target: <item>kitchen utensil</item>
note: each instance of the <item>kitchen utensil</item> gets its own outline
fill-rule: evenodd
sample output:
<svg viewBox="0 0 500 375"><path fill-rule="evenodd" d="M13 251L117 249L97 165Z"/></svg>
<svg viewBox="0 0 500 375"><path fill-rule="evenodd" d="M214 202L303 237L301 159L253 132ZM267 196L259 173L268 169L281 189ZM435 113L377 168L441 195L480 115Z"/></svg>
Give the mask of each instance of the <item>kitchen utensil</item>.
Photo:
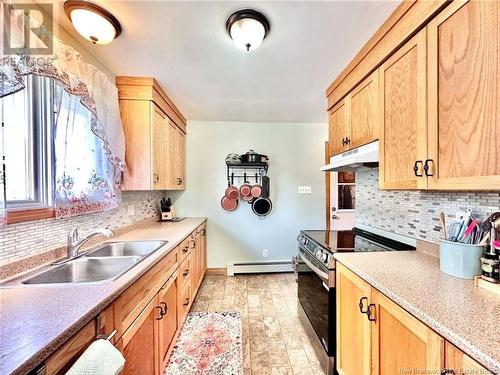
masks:
<svg viewBox="0 0 500 375"><path fill-rule="evenodd" d="M261 196L262 194L262 186L259 184L254 184L251 189L251 196L255 198L257 198Z"/></svg>
<svg viewBox="0 0 500 375"><path fill-rule="evenodd" d="M239 191L241 198L245 200L249 200L252 199L251 191L252 187L253 186L248 183L246 173L244 175L244 182L240 187Z"/></svg>
<svg viewBox="0 0 500 375"><path fill-rule="evenodd" d="M224 195L221 200L221 204L222 208L226 211L234 211L238 206L238 200L236 199L232 199Z"/></svg>
<svg viewBox="0 0 500 375"><path fill-rule="evenodd" d="M244 163L256 163L267 162L268 160L268 156L266 155L256 153L254 150L250 150L245 154L241 155L241 161Z"/></svg>
<svg viewBox="0 0 500 375"><path fill-rule="evenodd" d="M270 181L268 176L262 176L262 192L261 196L255 199L252 203L252 209L255 214L260 217L266 216L271 212L272 208L272 203L269 198L270 188Z"/></svg>
<svg viewBox="0 0 500 375"><path fill-rule="evenodd" d="M446 229L446 225L445 216L444 212L441 212L440 215L440 222L441 226L443 229L443 238L446 239L447 239Z"/></svg>
<svg viewBox="0 0 500 375"><path fill-rule="evenodd" d="M440 240L439 246L440 250L440 270L445 273L457 277L467 279L472 279L477 275L481 275L481 258L487 246L460 243L443 240Z"/></svg>
<svg viewBox="0 0 500 375"><path fill-rule="evenodd" d="M225 158L226 163L236 164L241 163L241 159L240 155L239 155L235 153L231 153Z"/></svg>
<svg viewBox="0 0 500 375"><path fill-rule="evenodd" d="M231 199L236 200L234 199L238 199L239 195L239 191L237 187L233 186L229 180L228 182L228 186L225 191L225 196L226 196Z"/></svg>

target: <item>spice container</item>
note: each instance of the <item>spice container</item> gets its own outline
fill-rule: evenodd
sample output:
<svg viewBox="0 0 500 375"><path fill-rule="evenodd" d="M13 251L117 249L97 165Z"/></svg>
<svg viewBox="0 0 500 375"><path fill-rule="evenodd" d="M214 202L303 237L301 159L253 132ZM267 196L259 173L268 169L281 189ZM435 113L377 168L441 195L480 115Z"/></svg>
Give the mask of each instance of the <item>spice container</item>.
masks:
<svg viewBox="0 0 500 375"><path fill-rule="evenodd" d="M486 253L484 257L481 258L481 262L482 274L483 278L491 282L500 282L500 261L497 256L489 253Z"/></svg>

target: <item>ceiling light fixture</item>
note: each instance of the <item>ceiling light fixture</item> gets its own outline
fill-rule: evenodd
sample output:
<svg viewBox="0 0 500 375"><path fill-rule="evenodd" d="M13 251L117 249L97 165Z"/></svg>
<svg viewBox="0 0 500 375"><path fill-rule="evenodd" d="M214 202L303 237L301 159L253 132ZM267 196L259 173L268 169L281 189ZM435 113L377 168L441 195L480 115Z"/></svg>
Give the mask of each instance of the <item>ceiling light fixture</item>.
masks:
<svg viewBox="0 0 500 375"><path fill-rule="evenodd" d="M270 31L270 24L267 18L261 13L252 9L243 9L235 12L226 20L226 30L236 46L240 49L248 52L254 50L259 47Z"/></svg>
<svg viewBox="0 0 500 375"><path fill-rule="evenodd" d="M95 4L79 0L67 0L64 4L64 9L66 14L71 21L76 30L86 39L95 44L108 44L121 34L121 27L119 22L113 15L103 8Z"/></svg>

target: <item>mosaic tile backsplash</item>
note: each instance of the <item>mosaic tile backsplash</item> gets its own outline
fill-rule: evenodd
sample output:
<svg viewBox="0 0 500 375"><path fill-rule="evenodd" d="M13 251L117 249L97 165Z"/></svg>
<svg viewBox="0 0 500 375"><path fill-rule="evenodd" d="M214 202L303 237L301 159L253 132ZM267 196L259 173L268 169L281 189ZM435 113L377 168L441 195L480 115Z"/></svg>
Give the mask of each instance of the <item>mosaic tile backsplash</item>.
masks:
<svg viewBox="0 0 500 375"><path fill-rule="evenodd" d="M157 207L164 192L123 192L120 206L112 210L94 214L64 219L47 219L0 226L0 265L16 260L41 253L66 244L66 237L69 230L75 226L79 226L82 235L93 229L107 226L111 229L117 229L153 217L157 215ZM128 215L128 205L134 205L134 215Z"/></svg>
<svg viewBox="0 0 500 375"><path fill-rule="evenodd" d="M500 211L500 192L460 192L410 191L378 190L378 169L361 168L356 173L356 222L397 233L437 243L441 235L441 228L439 222L439 215L442 210L446 214L447 224L454 220L457 211L464 211L468 208L472 209L473 214L482 219L494 211Z"/></svg>

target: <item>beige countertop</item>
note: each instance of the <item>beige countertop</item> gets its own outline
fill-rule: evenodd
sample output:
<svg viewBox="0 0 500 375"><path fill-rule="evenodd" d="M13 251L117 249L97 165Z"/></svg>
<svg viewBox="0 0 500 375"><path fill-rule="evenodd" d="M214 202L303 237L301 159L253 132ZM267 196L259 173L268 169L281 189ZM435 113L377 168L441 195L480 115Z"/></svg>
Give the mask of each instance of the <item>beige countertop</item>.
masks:
<svg viewBox="0 0 500 375"><path fill-rule="evenodd" d="M334 254L337 260L436 332L494 373L500 373L500 296L474 286L472 280L465 280L453 277L440 272L438 259L415 251L402 251L400 252L356 253Z"/></svg>
<svg viewBox="0 0 500 375"><path fill-rule="evenodd" d="M23 374L32 370L108 305L124 290L174 248L207 218L188 218L178 223L171 222L155 223L112 238L110 241L123 240L166 240L168 243L114 281L99 284L45 285L30 286L26 285L0 288L0 374Z"/></svg>

